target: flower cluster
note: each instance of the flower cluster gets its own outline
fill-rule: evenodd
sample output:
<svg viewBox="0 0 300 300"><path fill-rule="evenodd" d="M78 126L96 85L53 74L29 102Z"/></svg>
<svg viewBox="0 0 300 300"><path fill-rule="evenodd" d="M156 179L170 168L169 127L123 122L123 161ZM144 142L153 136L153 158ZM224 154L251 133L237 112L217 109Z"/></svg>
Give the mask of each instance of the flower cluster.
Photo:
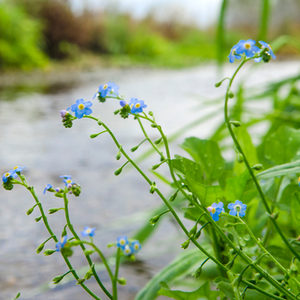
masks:
<svg viewBox="0 0 300 300"><path fill-rule="evenodd" d="M120 248L125 256L130 256L138 252L141 248L140 242L136 240L132 241L129 241L127 237L128 236L122 236L117 238L117 247Z"/></svg>
<svg viewBox="0 0 300 300"><path fill-rule="evenodd" d="M263 41L258 41L259 47L256 45L256 41L251 39L247 39L249 40L240 40L237 44L233 46L228 57L231 64L232 63L236 60L235 59L239 60L240 59L244 56L246 58L254 58L255 61L258 62L262 61L267 62L272 58L275 59L276 57L273 52L271 46Z"/></svg>
<svg viewBox="0 0 300 300"><path fill-rule="evenodd" d="M100 102L105 102L107 97L117 98L119 97L119 93L118 92L119 88L116 84L112 82L108 82L99 86L98 91L96 94L97 97Z"/></svg>
<svg viewBox="0 0 300 300"><path fill-rule="evenodd" d="M229 214L233 216L245 217L247 205L238 200L237 200L233 203L229 203L227 207L229 210ZM210 214L214 221L218 221L219 219L220 214L225 211L223 207L223 202L218 202L220 203L213 203L211 206L207 207L207 209L210 213Z"/></svg>
<svg viewBox="0 0 300 300"><path fill-rule="evenodd" d="M62 240L56 243L56 251L58 252L62 250L65 246L67 242L68 238L67 235L64 236L60 239Z"/></svg>
<svg viewBox="0 0 300 300"><path fill-rule="evenodd" d="M71 176L69 175L63 175L59 177L62 178L65 185L68 190L69 193L73 193L75 196L79 196L81 190L80 186L73 181ZM61 193L63 192L63 189L59 188L55 188L55 190L51 184L47 184L44 189L43 192L44 195L47 191L56 193L55 196L62 197Z"/></svg>
<svg viewBox="0 0 300 300"><path fill-rule="evenodd" d="M21 173L24 169L24 167L16 166L13 169L6 172L2 175L3 187L8 190L11 190L13 187L12 180L17 178Z"/></svg>

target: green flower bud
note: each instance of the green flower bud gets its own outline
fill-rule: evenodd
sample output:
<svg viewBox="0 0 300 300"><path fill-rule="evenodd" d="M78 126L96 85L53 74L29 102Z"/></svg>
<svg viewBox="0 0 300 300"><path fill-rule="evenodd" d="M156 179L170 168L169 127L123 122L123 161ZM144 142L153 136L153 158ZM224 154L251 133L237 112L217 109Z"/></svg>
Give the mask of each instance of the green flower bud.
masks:
<svg viewBox="0 0 300 300"><path fill-rule="evenodd" d="M51 214L53 214L62 209L64 208L52 208L50 209L49 209L48 213Z"/></svg>
<svg viewBox="0 0 300 300"><path fill-rule="evenodd" d="M261 164L255 164L255 165L251 167L255 170L262 170L263 169L263 165Z"/></svg>
<svg viewBox="0 0 300 300"><path fill-rule="evenodd" d="M73 194L77 197L80 195L81 191L81 187L77 184L72 184L71 190Z"/></svg>
<svg viewBox="0 0 300 300"><path fill-rule="evenodd" d="M93 273L91 269L85 274L84 279L89 280L93 275Z"/></svg>
<svg viewBox="0 0 300 300"><path fill-rule="evenodd" d="M157 189L156 185L157 184L153 183L150 188L150 193L153 194Z"/></svg>
<svg viewBox="0 0 300 300"><path fill-rule="evenodd" d="M52 279L52 282L55 284L57 284L64 278L65 274L63 275L57 276Z"/></svg>
<svg viewBox="0 0 300 300"><path fill-rule="evenodd" d="M19 291L18 293L14 299L15 300L20 299L18 298L22 295L21 294Z"/></svg>
<svg viewBox="0 0 300 300"><path fill-rule="evenodd" d="M114 175L119 176L117 175L121 174L122 171L122 167L118 169L114 172Z"/></svg>
<svg viewBox="0 0 300 300"><path fill-rule="evenodd" d="M26 214L29 215L34 211L35 206L31 207L31 208L27 210Z"/></svg>
<svg viewBox="0 0 300 300"><path fill-rule="evenodd" d="M228 94L229 99L230 98L234 98L234 94L231 90Z"/></svg>
<svg viewBox="0 0 300 300"><path fill-rule="evenodd" d="M45 257L46 256L49 256L56 252L56 250L48 249L47 248L44 252Z"/></svg>
<svg viewBox="0 0 300 300"><path fill-rule="evenodd" d="M162 137L158 139L153 142L157 145L160 144L163 138Z"/></svg>
<svg viewBox="0 0 300 300"><path fill-rule="evenodd" d="M136 146L131 148L130 151L133 152L134 152L138 149L139 145Z"/></svg>
<svg viewBox="0 0 300 300"><path fill-rule="evenodd" d="M158 221L159 220L161 215L157 215L153 217L149 220L149 222L151 225L155 225Z"/></svg>
<svg viewBox="0 0 300 300"><path fill-rule="evenodd" d="M35 221L38 222L42 219L42 216L35 218Z"/></svg>
<svg viewBox="0 0 300 300"><path fill-rule="evenodd" d="M7 190L12 190L13 189L13 185L10 179L8 179L7 182L3 183L3 188Z"/></svg>
<svg viewBox="0 0 300 300"><path fill-rule="evenodd" d="M38 254L44 249L45 243L40 244L37 248L36 251L37 255Z"/></svg>
<svg viewBox="0 0 300 300"><path fill-rule="evenodd" d="M116 156L116 160L120 160L121 156L121 152L118 152Z"/></svg>
<svg viewBox="0 0 300 300"><path fill-rule="evenodd" d="M117 280L120 285L126 285L127 282L125 278L121 277L122 278L118 278Z"/></svg>
<svg viewBox="0 0 300 300"><path fill-rule="evenodd" d="M84 253L86 255L90 255L94 253L96 251L94 250L85 250Z"/></svg>
<svg viewBox="0 0 300 300"><path fill-rule="evenodd" d="M185 242L181 244L181 246L183 249L187 249L189 247L190 241L191 240L186 240Z"/></svg>
<svg viewBox="0 0 300 300"><path fill-rule="evenodd" d="M230 123L236 127L240 127L241 125L242 124L238 121L230 121Z"/></svg>

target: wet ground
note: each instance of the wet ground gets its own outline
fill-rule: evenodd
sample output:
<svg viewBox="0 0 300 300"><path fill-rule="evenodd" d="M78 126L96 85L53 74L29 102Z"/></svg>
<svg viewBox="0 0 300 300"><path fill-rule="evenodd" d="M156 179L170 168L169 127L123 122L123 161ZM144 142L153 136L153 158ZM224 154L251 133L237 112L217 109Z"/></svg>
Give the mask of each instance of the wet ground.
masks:
<svg viewBox="0 0 300 300"><path fill-rule="evenodd" d="M70 174L83 188L82 195L70 201L71 218L78 232L88 225L97 228L95 241L108 256L113 251L106 248L106 244L114 241L116 237L123 234L132 235L145 221L145 213L161 204L158 198L148 193L148 186L134 170L129 170L117 177L112 173L123 163L114 159L117 151L109 136L103 135L96 139L90 139L89 135L100 131L91 120L77 120L72 129L65 129L61 123L59 111L71 105L79 98L91 99L99 84L112 80L120 86L120 93L129 97L137 97L143 99L155 114L157 121L163 125L167 134L171 134L193 120L217 107L203 108L200 101L211 99L222 94L223 88L217 90L213 84L220 79L215 67L209 65L183 70L109 69L83 73L72 77L72 83L61 89L49 89L46 94L31 92L12 94L8 97L3 94L0 100L0 168L1 174L16 165L26 166L26 176L28 181L36 187L37 192L46 208L61 206L61 200L41 193L47 182L59 187L60 183L59 175ZM44 291L45 284L52 278L67 270L60 256L55 254L49 257L35 254L35 248L48 237L43 225L34 221L34 217L39 216L36 212L29 216L25 213L33 204L30 194L19 186L10 192L0 189L0 300L12 299L20 290L23 299L42 300L89 299L73 281L53 289ZM131 265L122 266L120 275L126 277L128 284L120 289L120 300L133 299L138 290L160 269L164 266L181 251L179 244L183 239L179 230L173 223L166 219L161 225L159 230L144 246L138 257L138 262ZM103 105L95 102L93 108L94 112L109 124L125 148L129 149L143 139L135 121L131 119L124 120L112 113L118 106L117 102L109 101ZM242 76L254 88L264 82L297 74L300 68L300 62L281 62L262 65L249 75L245 69ZM185 136L195 135L204 139L222 117L221 113L202 125L189 131ZM55 232L59 234L65 223L60 212L48 218ZM71 261L78 267L82 267L86 264L77 251ZM142 168L146 171L155 160L152 158L142 163ZM183 140L183 136L175 142L172 153L180 151L176 145ZM157 138L155 130L149 128L150 137ZM230 65L223 73L230 74L233 69ZM166 194L169 189L162 184L158 184ZM100 272L106 283L108 279L105 274ZM97 291L96 285L91 281L91 287ZM138 151L137 155L142 153L146 147ZM50 241L48 248L55 247Z"/></svg>

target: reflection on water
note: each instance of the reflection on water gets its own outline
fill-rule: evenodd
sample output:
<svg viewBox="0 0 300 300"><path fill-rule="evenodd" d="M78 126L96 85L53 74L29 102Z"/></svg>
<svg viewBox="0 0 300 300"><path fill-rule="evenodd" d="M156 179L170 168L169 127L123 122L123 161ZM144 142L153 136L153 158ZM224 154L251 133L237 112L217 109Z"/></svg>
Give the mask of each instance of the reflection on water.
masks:
<svg viewBox="0 0 300 300"><path fill-rule="evenodd" d="M89 134L99 132L99 128L90 120L77 120L72 129L66 129L61 125L59 111L69 106L78 98L91 99L99 84L110 80L118 83L122 94L143 99L155 114L157 119L166 129L168 135L212 108L198 107L202 99L212 99L225 90L214 88L214 84L218 79L214 66L203 66L185 70L109 69L91 73L80 74L75 84L59 89L54 93L43 94L39 93L22 94L12 101L0 100L0 169L2 173L17 164L27 166L26 174L29 182L34 185L46 209L62 205L60 199L53 199L50 194L43 196L42 191L47 182L60 186L59 175L69 174L84 188L81 196L70 201L71 219L79 232L86 224L97 228L95 240L107 254L113 253L111 249L106 249L105 245L115 240L118 235L125 234L131 235L143 222L141 216L144 212L158 206L160 202L157 197L148 193L149 188L133 169L115 178L113 172L123 163L114 159L117 151L109 137L104 135L94 141L89 138ZM37 293L35 288L66 271L66 267L58 255L46 257L34 253L36 247L48 237L42 224L34 223L34 217L40 216L35 212L29 217L24 213L34 204L28 193L19 187L10 192L0 189L1 208L0 213L0 280L1 300L13 298L18 291L22 292L25 299L89 299L73 282L45 293ZM120 275L128 278L128 285L121 288L122 299L131 299L134 295L156 271L162 267L180 251L180 247L168 247L175 240L182 240L177 227L167 220L161 226L161 230L144 247L138 256L140 263L123 267ZM133 119L124 120L112 113L119 105L113 101L93 105L94 112L110 124L123 146L129 149L143 139ZM295 74L299 69L299 63L273 63L261 66L248 76L247 70L242 72L249 85L256 85L263 82ZM221 114L216 116L201 126L190 131L188 135L195 135L205 139L214 126L215 122L222 119ZM65 224L60 212L50 216L50 222L58 235ZM85 263L77 251L72 259L76 266L81 267ZM151 162L158 161L152 158L141 165L147 171ZM149 128L151 137L156 138L156 130ZM47 249L55 246L50 242ZM167 188L161 184L162 189L167 192ZM177 146L173 152L180 151ZM231 67L225 73L233 71Z"/></svg>

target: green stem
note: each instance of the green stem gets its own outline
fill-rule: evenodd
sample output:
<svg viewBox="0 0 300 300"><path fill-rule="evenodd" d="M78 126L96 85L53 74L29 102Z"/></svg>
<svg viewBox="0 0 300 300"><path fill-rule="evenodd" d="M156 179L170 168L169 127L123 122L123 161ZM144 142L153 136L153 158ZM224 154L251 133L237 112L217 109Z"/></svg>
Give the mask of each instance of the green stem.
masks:
<svg viewBox="0 0 300 300"><path fill-rule="evenodd" d="M118 276L120 263L121 251L119 247L118 247L116 255L115 272L114 276L114 280L112 281L113 283L113 292L114 298L112 299L116 300L118 299L117 290Z"/></svg>
<svg viewBox="0 0 300 300"><path fill-rule="evenodd" d="M113 274L105 257L101 250L92 242L84 241L81 242L88 245L89 245L94 248L94 249L97 253L102 261L110 277L112 283L113 281Z"/></svg>
<svg viewBox="0 0 300 300"><path fill-rule="evenodd" d="M258 240L252 231L249 227L247 223L245 222L239 217L239 221L245 226L249 234L259 247L265 254L271 258L271 259L278 267L284 274L288 274L287 270L281 265L269 251L265 248L260 240Z"/></svg>
<svg viewBox="0 0 300 300"><path fill-rule="evenodd" d="M85 247L80 238L77 234L73 227L73 226L70 220L68 205L68 200L66 194L66 192L65 191L63 195L64 201L65 212L65 216L67 223L68 227L76 240L80 241L81 243L79 244L86 258L94 276L97 282L105 294L111 299L112 299L112 295L109 292L105 287L101 281L99 277L96 272L95 268L89 255L85 253L86 248Z"/></svg>
<svg viewBox="0 0 300 300"><path fill-rule="evenodd" d="M223 270L226 272L230 269L225 266L217 259L209 253L192 237L190 237L189 232L183 224L177 214L173 208L168 202L167 200L157 188L156 192L168 208L173 215L177 222L184 232L198 249L208 257L214 262ZM223 238L226 237L226 239L232 246L235 250L247 263L252 265L256 270L274 286L279 290L285 294L289 294L289 292L284 289L278 282L261 268L253 263L251 259L241 251L237 248L235 246L230 240L222 231L219 227L219 232L222 233ZM147 176L136 164L128 155L121 146L114 135L111 131L106 124L94 117L87 116L85 117L97 121L99 125L101 124L108 132L111 136L117 147L127 159L151 186L152 182ZM167 145L166 150L168 158L170 157L170 153L167 142L166 137L162 131L162 136ZM175 176L171 165L171 173ZM206 210L206 215L211 219ZM146 118L152 122L155 121ZM294 297L292 294L291 296L292 300ZM160 126L158 126L159 130L161 130ZM215 222L212 223L216 226ZM183 189L180 187L181 191ZM176 178L174 177L176 181L177 182Z"/></svg>
<svg viewBox="0 0 300 300"><path fill-rule="evenodd" d="M48 222L47 217L44 212L42 205L39 200L35 193L34 188L29 186L26 184L22 183L23 186L30 192L39 208L44 224L48 232L57 244L58 240L56 236L53 232ZM71 273L78 282L79 278L79 277L69 260L62 252L60 252ZM101 298L95 295L85 284L80 282L79 285L92 297L97 300L101 300Z"/></svg>
<svg viewBox="0 0 300 300"><path fill-rule="evenodd" d="M300 255L291 245L285 236L282 232L274 217L265 197L261 187L249 163L247 158L238 141L235 135L230 122L228 114L228 103L230 91L233 81L236 76L238 72L241 68L249 59L244 59L240 64L234 73L229 82L226 93L225 97L224 114L226 124L235 146L242 156L249 173L255 185L261 199L266 210L270 216L270 220L283 241L291 252L297 257L300 262Z"/></svg>
<svg viewBox="0 0 300 300"><path fill-rule="evenodd" d="M155 151L159 154L162 159L164 159L164 155L163 154L156 146L149 137L145 129L144 128L142 123L138 115L137 118L137 119L143 133L148 142L149 142Z"/></svg>

